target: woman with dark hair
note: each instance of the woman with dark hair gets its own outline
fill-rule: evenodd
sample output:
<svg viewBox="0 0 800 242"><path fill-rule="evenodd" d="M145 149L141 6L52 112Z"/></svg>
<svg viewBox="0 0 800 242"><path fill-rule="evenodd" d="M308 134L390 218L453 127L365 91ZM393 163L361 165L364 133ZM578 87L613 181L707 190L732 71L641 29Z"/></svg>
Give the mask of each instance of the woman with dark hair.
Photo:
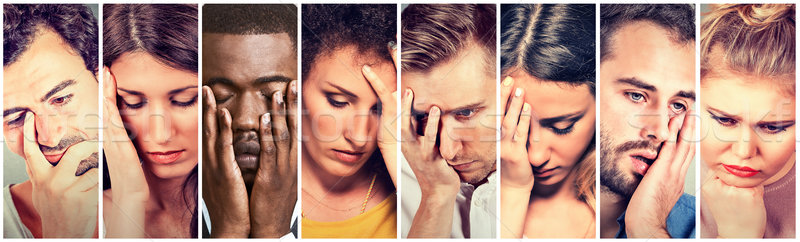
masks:
<svg viewBox="0 0 800 242"><path fill-rule="evenodd" d="M396 5L303 5L302 58L303 110L302 187L302 238L396 238L396 133L396 129L392 122L396 116L396 67L394 63L396 32Z"/></svg>
<svg viewBox="0 0 800 242"><path fill-rule="evenodd" d="M104 33L103 42L104 122L108 127L104 133L104 148L107 166L106 187L111 186L104 191L105 237L124 238L197 238L197 208L198 118L197 33L197 6L164 4L142 5L105 4L104 9Z"/></svg>
<svg viewBox="0 0 800 242"><path fill-rule="evenodd" d="M501 99L505 112L502 123L501 146L502 175L501 180L501 217L503 238L553 238L557 237L574 238L595 238L595 232L595 7L590 4L538 4L534 5L502 5L502 47L501 60L502 70Z"/></svg>

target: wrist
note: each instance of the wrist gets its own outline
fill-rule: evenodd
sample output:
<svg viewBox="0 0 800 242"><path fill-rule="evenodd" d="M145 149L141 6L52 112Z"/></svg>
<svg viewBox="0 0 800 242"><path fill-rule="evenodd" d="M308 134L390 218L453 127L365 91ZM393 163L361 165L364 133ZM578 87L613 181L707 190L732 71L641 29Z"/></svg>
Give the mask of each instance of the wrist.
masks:
<svg viewBox="0 0 800 242"><path fill-rule="evenodd" d="M209 235L213 238L248 238L250 234L249 233L249 226L245 226L246 229L239 228L235 229L221 228L212 228L211 235Z"/></svg>

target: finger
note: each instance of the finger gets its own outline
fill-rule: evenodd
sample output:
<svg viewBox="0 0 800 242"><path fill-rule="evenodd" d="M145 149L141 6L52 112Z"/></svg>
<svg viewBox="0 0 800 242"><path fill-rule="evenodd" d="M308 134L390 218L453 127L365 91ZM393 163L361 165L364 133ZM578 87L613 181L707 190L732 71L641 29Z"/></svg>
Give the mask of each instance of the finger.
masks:
<svg viewBox="0 0 800 242"><path fill-rule="evenodd" d="M507 110L507 106L509 99L510 99L513 88L514 80L512 77L508 76L502 81L500 97L501 101L501 107L505 114L505 110Z"/></svg>
<svg viewBox="0 0 800 242"><path fill-rule="evenodd" d="M524 103L520 117L519 123L517 124L516 131L512 141L524 144L527 143L528 135L530 127L531 117L531 109L530 104Z"/></svg>
<svg viewBox="0 0 800 242"><path fill-rule="evenodd" d="M218 111L219 119L219 134L216 143L218 145L217 149L220 153L218 155L217 160L217 164L218 168L225 174L229 174L229 173L233 167L239 167L236 165L235 156L233 149L232 142L233 137L231 127L232 120L230 114L228 110L223 108Z"/></svg>
<svg viewBox="0 0 800 242"><path fill-rule="evenodd" d="M93 168L85 173L81 176L76 179L76 180L69 188L70 191L80 192L84 192L89 191L97 187L99 183L99 173L98 169Z"/></svg>
<svg viewBox="0 0 800 242"><path fill-rule="evenodd" d="M104 86L103 90L104 98L112 103L116 104L116 95L117 97L116 83L115 79L109 68L104 66L103 71L103 82Z"/></svg>
<svg viewBox="0 0 800 242"><path fill-rule="evenodd" d="M676 148L676 144L675 140L684 120L684 116L678 116L673 118L672 118L668 124L668 130L669 130L667 138L664 142L659 152L658 151L658 156L651 166L651 169L654 168L663 166L671 171L669 164L677 163L672 159L675 158Z"/></svg>
<svg viewBox="0 0 800 242"><path fill-rule="evenodd" d="M434 105L429 111L429 115L425 129L424 133L424 137L422 147L423 151L427 151L434 148L435 143L438 136L438 132L440 116L440 109Z"/></svg>
<svg viewBox="0 0 800 242"><path fill-rule="evenodd" d="M280 172L288 172L289 166L290 134L286 121L286 106L282 91L279 90L273 93L272 110L274 110L271 115L272 129L272 140L274 140L274 144L277 149L277 166ZM275 157L270 161L275 163ZM274 151L272 156L275 156Z"/></svg>
<svg viewBox="0 0 800 242"><path fill-rule="evenodd" d="M680 162L675 162L676 166L681 169L682 172L685 172L693 161L695 144L693 138L695 131L696 118L692 109L684 116L683 126L680 130L679 135L677 142L677 151L679 155L683 158Z"/></svg>
<svg viewBox="0 0 800 242"><path fill-rule="evenodd" d="M217 164L211 161L216 158L215 153L217 137L217 132L218 128L217 123L218 118L215 98L210 87L206 86L202 86L203 94L203 145L204 143L203 151L203 166L209 168L209 171L217 169Z"/></svg>
<svg viewBox="0 0 800 242"><path fill-rule="evenodd" d="M402 141L414 141L416 136L413 126L411 122L412 115L411 114L411 108L413 101L414 94L412 90L406 87L402 101L402 112L401 117L402 115L401 129Z"/></svg>
<svg viewBox="0 0 800 242"><path fill-rule="evenodd" d="M260 150L259 169L265 169L271 171L275 168L276 164L276 146L273 137L273 131L271 119L271 113L266 113L261 115L260 120L260 126L259 130L260 138Z"/></svg>
<svg viewBox="0 0 800 242"><path fill-rule="evenodd" d="M510 139L513 134L516 130L516 125L518 124L520 111L522 108L524 91L520 88L516 88L513 96L509 106L504 115L501 128L501 139Z"/></svg>
<svg viewBox="0 0 800 242"><path fill-rule="evenodd" d="M289 85L289 91L287 95L287 120L291 138L292 145L296 144L297 132L297 110L298 103L297 96L297 80L293 80Z"/></svg>
<svg viewBox="0 0 800 242"><path fill-rule="evenodd" d="M384 84L382 80L372 69L369 65L364 65L362 68L362 73L365 77L378 97L384 105L390 105L397 102L392 102L393 100L391 93L394 91Z"/></svg>
<svg viewBox="0 0 800 242"><path fill-rule="evenodd" d="M44 172L53 167L45 158L39 147L36 135L35 115L30 111L25 113L25 120L23 130L23 151L25 158L26 165L29 169L29 175L32 179L39 174Z"/></svg>

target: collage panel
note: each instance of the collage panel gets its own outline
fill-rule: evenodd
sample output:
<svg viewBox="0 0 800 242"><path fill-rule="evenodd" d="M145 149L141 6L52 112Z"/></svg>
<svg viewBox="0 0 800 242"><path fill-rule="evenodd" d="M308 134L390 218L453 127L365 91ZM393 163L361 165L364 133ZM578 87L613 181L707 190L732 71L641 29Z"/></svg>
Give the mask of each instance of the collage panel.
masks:
<svg viewBox="0 0 800 242"><path fill-rule="evenodd" d="M403 91L401 117L402 144L401 169L401 238L477 238L492 239L497 238L496 228L497 214L497 141L496 90L498 82L496 75L496 38L497 32L495 4L412 4L402 5L401 22L401 86Z"/></svg>
<svg viewBox="0 0 800 242"><path fill-rule="evenodd" d="M695 87L696 83L695 60L695 6L691 4L600 4L600 59L598 87L600 140L600 178L599 217L601 238L695 238L695 179L694 172L696 115L695 106Z"/></svg>
<svg viewBox="0 0 800 242"><path fill-rule="evenodd" d="M98 112L98 4L4 4L4 66L3 70L4 150L3 164L4 176L3 207L4 238L98 238L98 204L99 184L98 157L100 116Z"/></svg>
<svg viewBox="0 0 800 242"><path fill-rule="evenodd" d="M303 4L302 9L302 145L302 220L301 224L302 238L397 238L397 171L396 98L397 4Z"/></svg>
<svg viewBox="0 0 800 242"><path fill-rule="evenodd" d="M795 4L726 4L712 5L704 4L701 8L700 51L701 63L700 87L701 95L700 112L701 182L700 221L702 238L796 238L796 205L795 176L796 132L795 15Z"/></svg>
<svg viewBox="0 0 800 242"><path fill-rule="evenodd" d="M203 238L297 238L298 231L297 156L298 69L297 6L290 4L204 4L203 9L202 46L203 122L203 185L201 209L203 215L202 228Z"/></svg>
<svg viewBox="0 0 800 242"><path fill-rule="evenodd" d="M501 76L500 107L504 107L501 125L501 159L502 163L501 192L501 238L595 238L596 231L595 160L596 113L595 90L595 4L502 4L501 9Z"/></svg>
<svg viewBox="0 0 800 242"><path fill-rule="evenodd" d="M197 208L198 180L198 104L199 99L198 68L197 4L103 4L103 101L104 143L103 218L104 230L100 232L104 238L197 238L198 214Z"/></svg>

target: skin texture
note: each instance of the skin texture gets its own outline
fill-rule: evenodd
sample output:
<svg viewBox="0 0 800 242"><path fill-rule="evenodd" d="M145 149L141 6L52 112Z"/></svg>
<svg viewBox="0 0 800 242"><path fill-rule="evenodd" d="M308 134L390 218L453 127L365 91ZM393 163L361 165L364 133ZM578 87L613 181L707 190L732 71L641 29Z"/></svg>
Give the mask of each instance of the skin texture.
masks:
<svg viewBox="0 0 800 242"><path fill-rule="evenodd" d="M104 68L104 123L108 125L104 145L113 189L104 190L104 215L107 222L106 237L149 238L185 238L190 236L191 211L196 208L187 206L183 196L184 183L198 162L197 135L197 115L198 90L196 73L174 69L162 63L154 57L144 52L130 52L122 55L108 68ZM178 152L179 156L169 163L160 162L156 155L167 152Z"/></svg>
<svg viewBox="0 0 800 242"><path fill-rule="evenodd" d="M766 227L766 210L764 206L764 186L773 183L786 175L795 164L795 98L774 83L795 81L795 75L788 75L773 77L760 77L731 71L727 68L716 68L714 72L702 79L701 89L703 96L701 107L701 134L704 138L701 142L701 158L709 171L704 176L702 188L702 201L710 210L718 229L718 236L724 238L763 238ZM722 164L749 167L759 172L749 177L738 177L724 168ZM712 50L710 60L722 64L719 50Z"/></svg>
<svg viewBox="0 0 800 242"><path fill-rule="evenodd" d="M501 213L503 224L503 237L512 238L521 238L523 233L529 237L584 237L587 231L574 228L588 228L594 225L594 213L588 205L575 197L574 171L594 136L595 108L594 97L586 85L574 86L563 83L538 79L522 71L510 71L501 86L501 107L507 107L503 119L501 137L501 160L503 164L503 176L501 180ZM562 213L544 217L545 211L576 211L568 216ZM535 178L534 169L541 171L554 170ZM545 121L556 117L566 117L556 122ZM553 220L554 216L562 218Z"/></svg>
<svg viewBox="0 0 800 242"><path fill-rule="evenodd" d="M212 237L245 238L278 238L290 232L291 214L297 199L297 136L296 132L297 96L297 58L293 43L286 33L256 35L242 35L203 33L203 89L204 101L203 105L204 143L203 195L212 221Z"/></svg>
<svg viewBox="0 0 800 242"><path fill-rule="evenodd" d="M695 78L694 65L695 57L694 42L684 43L675 43L666 30L650 22L640 21L624 25L611 38L611 56L601 63L598 94L600 100L601 156L601 237L613 237L619 228L615 220L626 210L626 230L628 237L637 238L670 237L666 232L666 217L683 192L685 174L694 156L694 117L688 113L694 102L693 98ZM642 176L633 165L634 155L644 155L656 158ZM633 84L624 80L636 80L642 84Z"/></svg>
<svg viewBox="0 0 800 242"><path fill-rule="evenodd" d="M465 46L459 55L455 56L449 61L438 65L424 73L418 72L403 72L402 86L406 91L403 97L403 112L412 115L403 117L401 129L403 140L402 151L419 183L422 194L421 203L412 223L408 238L416 238L449 237L456 197L462 181L476 185L485 183L488 175L496 170L496 122L495 87L494 72L488 72L485 66L486 52L475 44Z"/></svg>
<svg viewBox="0 0 800 242"><path fill-rule="evenodd" d="M97 164L97 136L96 127L99 122L97 110L97 82L94 74L86 69L82 58L54 31L40 28L32 39L32 43L16 62L4 67L4 114L4 137L9 149L26 160L26 169L30 180L11 187L11 194L23 224L38 238L70 237L75 238L87 238L96 236L98 179ZM72 84L50 96L45 95L66 80L72 80Z"/></svg>
<svg viewBox="0 0 800 242"><path fill-rule="evenodd" d="M393 122L396 116L396 108L389 108L396 104L396 68L393 63L368 52L360 52L353 46L345 46L318 57L303 84L304 113L303 118L303 190L308 199L303 199L303 210L306 219L324 222L341 221L360 214L360 208L374 173L371 162L384 162L391 177L377 177L373 190L374 196L367 202L367 211L387 198L394 189L396 173L396 141ZM337 150L361 154L358 158L351 161L340 159L336 156ZM383 160L369 159L374 152L382 152Z"/></svg>

